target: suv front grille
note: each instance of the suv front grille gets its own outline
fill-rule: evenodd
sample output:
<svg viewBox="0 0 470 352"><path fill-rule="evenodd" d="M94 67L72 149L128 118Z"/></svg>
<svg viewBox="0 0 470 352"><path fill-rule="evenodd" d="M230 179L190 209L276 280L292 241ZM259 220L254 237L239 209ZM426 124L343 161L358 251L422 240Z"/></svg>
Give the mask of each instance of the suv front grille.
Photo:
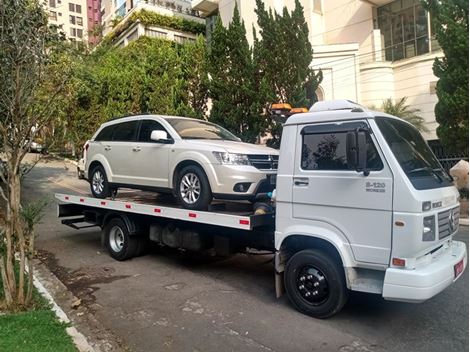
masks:
<svg viewBox="0 0 470 352"><path fill-rule="evenodd" d="M460 207L457 207L438 213L438 219L439 239L444 238L454 233L458 230L460 211Z"/></svg>
<svg viewBox="0 0 470 352"><path fill-rule="evenodd" d="M247 156L253 166L260 170L277 170L278 166L278 162L279 156L277 155L252 154Z"/></svg>

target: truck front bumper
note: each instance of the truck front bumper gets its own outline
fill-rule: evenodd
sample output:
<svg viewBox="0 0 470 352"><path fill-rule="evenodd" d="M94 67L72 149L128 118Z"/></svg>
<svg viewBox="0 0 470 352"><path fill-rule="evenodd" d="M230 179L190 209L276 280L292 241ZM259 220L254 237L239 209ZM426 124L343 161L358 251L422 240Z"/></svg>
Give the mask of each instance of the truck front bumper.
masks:
<svg viewBox="0 0 470 352"><path fill-rule="evenodd" d="M452 241L451 244L444 253L433 259L430 263L414 269L410 269L390 268L386 270L382 294L384 299L391 300L420 303L436 295L457 280L465 270L467 263L467 252L465 243L457 241ZM454 266L461 261L463 259L463 271L455 278Z"/></svg>

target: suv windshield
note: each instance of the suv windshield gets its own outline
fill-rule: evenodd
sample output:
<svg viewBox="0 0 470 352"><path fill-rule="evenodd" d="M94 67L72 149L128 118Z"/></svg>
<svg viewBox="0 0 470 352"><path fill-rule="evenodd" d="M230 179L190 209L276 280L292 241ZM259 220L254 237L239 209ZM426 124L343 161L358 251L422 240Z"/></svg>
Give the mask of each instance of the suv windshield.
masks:
<svg viewBox="0 0 470 352"><path fill-rule="evenodd" d="M188 119L169 118L165 120L175 129L179 136L183 139L200 139L219 140L240 141L237 137L227 130L217 125L203 121Z"/></svg>
<svg viewBox="0 0 470 352"><path fill-rule="evenodd" d="M375 120L378 126L394 155L405 173L415 188L419 190L451 186L452 185L451 178L442 167L439 162L418 130L407 123L396 119L385 117L376 117Z"/></svg>

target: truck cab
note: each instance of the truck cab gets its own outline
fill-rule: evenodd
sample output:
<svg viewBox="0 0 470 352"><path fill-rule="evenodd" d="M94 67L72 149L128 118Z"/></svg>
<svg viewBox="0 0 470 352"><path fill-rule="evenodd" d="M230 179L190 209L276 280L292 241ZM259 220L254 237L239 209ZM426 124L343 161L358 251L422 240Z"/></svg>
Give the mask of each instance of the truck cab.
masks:
<svg viewBox="0 0 470 352"><path fill-rule="evenodd" d="M327 317L338 311L347 300L348 289L381 294L385 299L412 302L421 302L434 296L460 277L466 266L467 258L465 243L453 241L459 225L459 194L450 177L440 164L417 129L407 122L396 117L367 109L349 101L331 101L315 103L309 112L291 116L284 125L281 143L276 192L275 264L277 276L284 276L284 286L292 303L305 313L318 317Z"/></svg>

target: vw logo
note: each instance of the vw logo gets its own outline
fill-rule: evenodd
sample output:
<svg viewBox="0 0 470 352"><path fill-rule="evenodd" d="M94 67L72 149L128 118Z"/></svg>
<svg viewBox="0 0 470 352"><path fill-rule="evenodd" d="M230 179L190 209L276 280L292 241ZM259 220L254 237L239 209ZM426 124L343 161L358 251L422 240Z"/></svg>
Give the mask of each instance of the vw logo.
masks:
<svg viewBox="0 0 470 352"><path fill-rule="evenodd" d="M448 221L451 234L455 229L455 224L453 211L450 211Z"/></svg>

